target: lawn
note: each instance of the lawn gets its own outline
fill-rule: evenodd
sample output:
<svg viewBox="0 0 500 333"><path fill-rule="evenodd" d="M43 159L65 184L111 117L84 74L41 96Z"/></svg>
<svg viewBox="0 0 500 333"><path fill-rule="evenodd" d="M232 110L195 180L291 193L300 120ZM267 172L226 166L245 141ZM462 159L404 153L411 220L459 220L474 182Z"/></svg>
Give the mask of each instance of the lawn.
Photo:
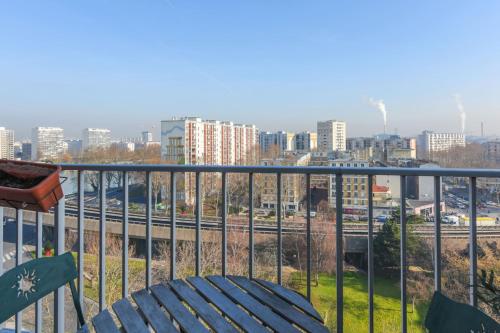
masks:
<svg viewBox="0 0 500 333"><path fill-rule="evenodd" d="M368 328L368 309L367 278L363 274L352 272L344 272L344 331L349 333L366 332ZM399 281L390 280L377 277L375 283L375 292L374 301L375 307L374 316L375 332L393 333L401 331L400 308L400 296ZM335 276L321 274L319 278L319 285L312 287L312 303L326 321L327 325L331 331L336 331L336 302L335 287L336 281ZM423 323L427 310L428 304L417 304L414 312L410 303L408 307L408 332L417 333L424 333ZM297 275L293 285L298 286L298 290L305 294L305 283L301 283L300 279Z"/></svg>

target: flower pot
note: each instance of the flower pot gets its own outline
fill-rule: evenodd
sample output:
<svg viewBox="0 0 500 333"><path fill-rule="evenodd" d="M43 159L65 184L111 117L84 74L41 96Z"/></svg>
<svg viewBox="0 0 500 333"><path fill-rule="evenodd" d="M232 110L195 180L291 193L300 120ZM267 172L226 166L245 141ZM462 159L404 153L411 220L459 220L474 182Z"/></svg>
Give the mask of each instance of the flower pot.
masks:
<svg viewBox="0 0 500 333"><path fill-rule="evenodd" d="M59 199L63 198L63 193L60 180L60 166L49 164L20 161L4 160L0 160L0 205L3 206L35 211L48 212L49 209L55 206Z"/></svg>

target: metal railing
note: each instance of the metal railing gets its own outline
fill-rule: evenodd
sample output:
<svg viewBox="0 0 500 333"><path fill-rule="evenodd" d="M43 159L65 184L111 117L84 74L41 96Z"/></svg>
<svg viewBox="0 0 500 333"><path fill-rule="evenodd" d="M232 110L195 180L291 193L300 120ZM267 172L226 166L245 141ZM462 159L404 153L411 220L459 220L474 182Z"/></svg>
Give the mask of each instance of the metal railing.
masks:
<svg viewBox="0 0 500 333"><path fill-rule="evenodd" d="M145 286L150 288L152 280L152 172L170 173L170 212L176 212L176 176L181 173L195 173L195 274L200 275L202 270L201 253L202 248L201 177L202 173L217 173L221 175L222 187L222 206L221 227L222 245L221 266L223 275L227 274L227 213L227 174L248 174L248 276L253 279L255 272L254 174L276 174L276 204L277 272L278 283L282 283L283 224L281 208L282 200L282 176L288 174L304 175L306 180L306 272L306 298L311 299L312 242L311 209L311 175L328 175L336 177L336 279L337 331L343 333L344 314L343 283L343 190L342 181L344 175L356 175L367 176L368 208L368 305L369 309L368 328L369 333L374 332L374 223L372 186L376 175L400 176L401 192L400 207L406 207L407 176L428 176L434 178L434 201L435 213L434 236L434 290L441 290L441 177L464 177L469 179L469 213L470 225L469 230L470 282L469 297L471 305L477 306L477 242L476 181L477 177L500 178L500 170L454 169L309 167L269 166L199 166L177 165L125 165L63 164L63 170L77 172L77 213L78 285L79 299L83 304L84 292L84 173L89 172L99 172L99 303L99 311L107 307L105 300L106 248L106 224L107 218L106 195L106 172L122 172L123 197L122 226L122 297L129 295L128 263L129 225L129 173L145 172L146 194L145 230L146 256ZM406 209L401 209L400 220L401 331L407 333L407 226ZM65 229L65 198L59 201L54 211L55 227L55 254L64 253ZM55 292L54 327L55 332L63 332L65 320L64 299L64 287ZM176 279L176 236L177 222L176 213L170 215L170 279ZM22 263L23 231L23 210L17 210L16 249L16 265ZM36 213L36 257L42 256L42 238L43 214ZM41 302L36 303L36 331L41 333L42 323ZM17 333L21 331L22 313L18 313L15 320ZM0 257L3 257L3 228L0 228ZM5 212L0 207L0 220ZM4 266L0 265L0 276Z"/></svg>

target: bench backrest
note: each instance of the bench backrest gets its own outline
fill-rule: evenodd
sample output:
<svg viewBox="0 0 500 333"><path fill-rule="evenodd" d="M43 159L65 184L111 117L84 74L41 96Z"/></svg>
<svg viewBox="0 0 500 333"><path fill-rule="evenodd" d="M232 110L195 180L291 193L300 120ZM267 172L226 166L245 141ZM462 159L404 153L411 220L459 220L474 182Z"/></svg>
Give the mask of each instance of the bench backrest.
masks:
<svg viewBox="0 0 500 333"><path fill-rule="evenodd" d="M79 303L74 281L77 276L77 272L73 258L70 252L58 256L35 259L20 265L4 273L0 278L0 323L2 323L20 311L52 292L69 283L71 288L73 299L80 324L84 326L84 321L80 303Z"/></svg>

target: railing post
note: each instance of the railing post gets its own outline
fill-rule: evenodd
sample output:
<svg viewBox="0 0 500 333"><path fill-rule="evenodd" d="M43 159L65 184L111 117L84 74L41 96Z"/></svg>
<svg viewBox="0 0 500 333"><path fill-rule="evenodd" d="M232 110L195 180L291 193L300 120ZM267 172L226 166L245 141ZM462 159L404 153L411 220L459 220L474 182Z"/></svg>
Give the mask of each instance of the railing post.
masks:
<svg viewBox="0 0 500 333"><path fill-rule="evenodd" d="M36 214L36 257L37 259L42 257L43 241L43 217L42 213L38 212ZM41 333L43 329L42 304L42 300L37 300L35 306L35 329L36 333Z"/></svg>
<svg viewBox="0 0 500 333"><path fill-rule="evenodd" d="M406 239L407 235L406 228L406 195L407 191L406 180L406 176L400 176L400 197L401 195L400 204L400 250L401 282L401 332L406 333L407 331L407 295L406 297L407 285L406 277L407 275L407 257L406 252L407 244Z"/></svg>
<svg viewBox="0 0 500 333"><path fill-rule="evenodd" d="M170 200L171 216L170 244L171 255L170 262L170 279L173 280L176 278L176 176L175 172L171 172L170 190L171 194Z"/></svg>
<svg viewBox="0 0 500 333"><path fill-rule="evenodd" d="M55 218L56 222L55 226L56 234L55 251L56 255L63 255L65 248L65 197L63 196L58 202L55 209ZM55 298L54 302L55 312L54 323L55 327L54 332L61 333L65 331L65 325L64 294L65 288L64 286L57 289L55 293Z"/></svg>
<svg viewBox="0 0 500 333"><path fill-rule="evenodd" d="M23 252L23 211L20 209L16 209L16 258L15 265L18 266L22 264ZM22 310L15 314L15 325L16 333L21 333L22 329Z"/></svg>
<svg viewBox="0 0 500 333"><path fill-rule="evenodd" d="M341 173L335 174L336 184L336 253L337 251L336 260L336 282L337 304L337 333L343 333L343 179Z"/></svg>
<svg viewBox="0 0 500 333"><path fill-rule="evenodd" d="M146 202L146 278L146 288L149 289L151 285L152 273L151 263L152 259L152 198L152 181L151 172L147 171L146 174L146 191L147 195Z"/></svg>
<svg viewBox="0 0 500 333"><path fill-rule="evenodd" d="M106 190L105 175L103 171L100 171L99 176L100 211L99 236L99 311L103 311L106 306L105 298L106 288L106 248Z"/></svg>
<svg viewBox="0 0 500 333"><path fill-rule="evenodd" d="M435 230L434 253L434 258L435 262L434 269L434 281L435 291L441 291L441 180L440 176L434 176L434 184L435 186L434 191L435 223Z"/></svg>
<svg viewBox="0 0 500 333"><path fill-rule="evenodd" d="M469 301L471 306L477 307L478 303L477 302L477 219L476 200L477 196L476 177L470 177L469 194L469 220L470 224L469 243L470 268L469 277L470 284L469 293Z"/></svg>
<svg viewBox="0 0 500 333"><path fill-rule="evenodd" d="M77 175L78 207L78 265L78 281L77 279L78 287L78 296L80 303L82 307L82 311L85 311L84 306L84 275L83 277L84 269L84 175L82 171L78 171Z"/></svg>
<svg viewBox="0 0 500 333"><path fill-rule="evenodd" d="M307 268L306 279L307 283L306 288L306 296L309 301L311 300L311 268L312 264L311 237L312 228L311 227L311 183L310 174L306 174L306 239L307 261Z"/></svg>
<svg viewBox="0 0 500 333"><path fill-rule="evenodd" d="M129 174L125 171L123 174L123 185L122 220L122 298L126 298L128 295L128 259L129 237L129 218L128 213L129 207L129 189L128 185L129 181Z"/></svg>
<svg viewBox="0 0 500 333"><path fill-rule="evenodd" d="M278 172L276 176L277 178L277 205L276 209L277 223L277 233L278 231L277 238L277 276L278 284L282 285L282 174Z"/></svg>
<svg viewBox="0 0 500 333"><path fill-rule="evenodd" d="M373 176L369 175L367 180L368 192L368 276L369 310L369 333L374 333L374 262L373 239Z"/></svg>
<svg viewBox="0 0 500 333"><path fill-rule="evenodd" d="M222 235L222 242L221 246L222 256L222 276L226 276L227 270L226 272L227 256L227 183L226 185L227 180L227 176L226 172L222 172L222 230L221 228Z"/></svg>
<svg viewBox="0 0 500 333"><path fill-rule="evenodd" d="M254 206L253 181L254 183L253 177L253 173L249 173L249 246L249 278L253 280L254 274L254 214L253 209L254 211Z"/></svg>
<svg viewBox="0 0 500 333"><path fill-rule="evenodd" d="M195 239L196 245L195 243L196 249L196 265L195 269L196 273L196 276L200 276L201 272L201 217L202 213L201 204L202 206L201 197L201 176L200 172L196 172L196 200L195 204L196 204L195 210L196 216L196 235Z"/></svg>

